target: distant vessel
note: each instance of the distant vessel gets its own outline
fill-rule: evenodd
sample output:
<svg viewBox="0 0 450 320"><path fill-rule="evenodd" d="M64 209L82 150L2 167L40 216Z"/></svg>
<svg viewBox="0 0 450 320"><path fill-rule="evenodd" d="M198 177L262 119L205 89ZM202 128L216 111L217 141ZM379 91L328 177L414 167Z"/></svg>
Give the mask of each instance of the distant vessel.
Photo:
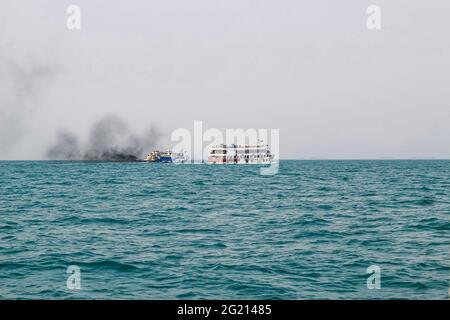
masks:
<svg viewBox="0 0 450 320"><path fill-rule="evenodd" d="M143 160L143 161L152 162L158 162L159 160L159 151L151 151Z"/></svg>
<svg viewBox="0 0 450 320"><path fill-rule="evenodd" d="M178 153L174 152L170 150L162 151L163 152L159 151L156 150L151 152L144 158L144 161L148 162L152 162L173 163L183 163L187 162L188 158L183 151Z"/></svg>
<svg viewBox="0 0 450 320"><path fill-rule="evenodd" d="M212 147L208 157L208 164L270 164L275 156L271 153L267 144L265 145L260 141L257 145L240 145L232 144L230 145L222 144Z"/></svg>

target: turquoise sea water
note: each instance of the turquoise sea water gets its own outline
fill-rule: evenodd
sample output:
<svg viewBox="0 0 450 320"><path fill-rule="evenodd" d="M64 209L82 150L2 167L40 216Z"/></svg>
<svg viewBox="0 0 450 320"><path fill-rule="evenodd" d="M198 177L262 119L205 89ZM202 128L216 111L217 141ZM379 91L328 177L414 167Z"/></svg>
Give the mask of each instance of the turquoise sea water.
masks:
<svg viewBox="0 0 450 320"><path fill-rule="evenodd" d="M382 299L401 298L447 299L449 294L450 208L450 161L281 161L279 175L261 176L256 166L225 166L90 162L0 162L0 298L65 299L93 298L98 299L196 299L203 298L226 299ZM68 265L78 265L81 270L81 290L69 290L66 286ZM381 290L368 290L366 268L374 264L381 268Z"/></svg>

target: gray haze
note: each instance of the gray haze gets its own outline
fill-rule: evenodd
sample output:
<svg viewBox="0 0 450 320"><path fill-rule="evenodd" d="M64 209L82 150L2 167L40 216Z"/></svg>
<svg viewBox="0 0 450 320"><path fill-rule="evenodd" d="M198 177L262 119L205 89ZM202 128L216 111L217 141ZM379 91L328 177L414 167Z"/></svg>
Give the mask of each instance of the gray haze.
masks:
<svg viewBox="0 0 450 320"><path fill-rule="evenodd" d="M0 47L0 133L0 155L7 154L22 137L22 135L27 129L27 121L31 119L37 111L35 106L40 102L42 87L46 85L51 79L55 72L52 66L43 61L25 60L20 60L13 56L9 56L6 49Z"/></svg>
<svg viewBox="0 0 450 320"><path fill-rule="evenodd" d="M148 147L141 139L147 127L156 124L168 135L175 128L192 129L194 120L203 120L205 128L280 128L281 158L450 158L450 103L448 85L450 70L450 2L446 0L428 2L417 0L345 1L257 0L227 1L223 0L161 1L143 0L117 2L93 0L62 1L4 0L0 2L0 159L39 159L83 156L90 148L96 156L103 141L92 138L92 131L106 115L115 114L128 133L109 144L120 150L127 147L140 149ZM66 6L76 3L82 9L82 30L69 32L66 27ZM373 32L366 28L366 8L372 4L380 5L382 12L382 30Z"/></svg>

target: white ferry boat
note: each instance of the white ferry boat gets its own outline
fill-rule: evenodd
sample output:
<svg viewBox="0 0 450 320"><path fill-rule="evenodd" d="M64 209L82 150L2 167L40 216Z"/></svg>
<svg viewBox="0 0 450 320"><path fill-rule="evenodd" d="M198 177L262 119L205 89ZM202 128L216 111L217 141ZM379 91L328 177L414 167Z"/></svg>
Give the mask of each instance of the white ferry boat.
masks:
<svg viewBox="0 0 450 320"><path fill-rule="evenodd" d="M255 145L237 145L233 144L229 145L222 144L212 147L209 154L207 163L210 164L269 164L272 162L274 155L270 151L267 145L261 144L263 143L259 143Z"/></svg>

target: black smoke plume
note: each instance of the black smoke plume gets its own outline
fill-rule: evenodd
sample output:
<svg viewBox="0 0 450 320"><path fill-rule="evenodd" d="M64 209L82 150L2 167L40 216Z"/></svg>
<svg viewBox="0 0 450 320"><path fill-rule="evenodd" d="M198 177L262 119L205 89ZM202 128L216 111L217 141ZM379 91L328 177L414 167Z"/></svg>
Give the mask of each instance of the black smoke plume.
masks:
<svg viewBox="0 0 450 320"><path fill-rule="evenodd" d="M78 139L75 135L65 131L61 131L57 133L57 142L53 146L48 149L47 154L48 158L51 159L74 160L80 159L81 155L81 151L80 151Z"/></svg>
<svg viewBox="0 0 450 320"><path fill-rule="evenodd" d="M122 161L137 161L143 158L146 153L156 146L158 140L161 136L155 128L149 129L142 134L136 134L129 129L125 122L116 116L109 115L96 122L91 129L87 142L81 147L79 146L78 139L75 135L68 132L63 132L58 134L56 143L46 151L49 159L62 160Z"/></svg>

